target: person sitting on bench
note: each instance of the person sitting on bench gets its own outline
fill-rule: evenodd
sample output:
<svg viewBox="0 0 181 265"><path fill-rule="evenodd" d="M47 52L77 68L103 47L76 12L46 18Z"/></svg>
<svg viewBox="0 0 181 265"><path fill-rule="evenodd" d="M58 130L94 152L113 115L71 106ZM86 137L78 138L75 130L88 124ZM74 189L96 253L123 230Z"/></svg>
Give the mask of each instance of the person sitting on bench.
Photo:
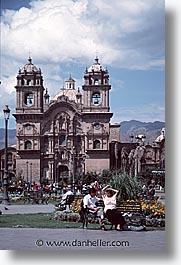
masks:
<svg viewBox="0 0 181 265"><path fill-rule="evenodd" d="M122 213L118 213L116 209L117 200L117 196L119 191L110 187L108 184L107 186L103 188L101 192L103 201L104 201L104 212L109 221L114 225L115 225L116 230L120 231L127 226L124 217L120 214Z"/></svg>
<svg viewBox="0 0 181 265"><path fill-rule="evenodd" d="M66 191L66 193L62 196L61 201L57 204L54 206L57 208L61 208L59 209L63 208L61 209L66 208L67 208L68 211L69 209L69 205L66 205L66 200L68 196L73 195L72 188L71 190L71 185L68 185Z"/></svg>
<svg viewBox="0 0 181 265"><path fill-rule="evenodd" d="M89 212L94 213L96 213L99 209L96 205L96 204L99 200L96 195L97 193L96 189L92 188L89 190L89 194L85 195L83 199L83 206L84 208L89 210Z"/></svg>
<svg viewBox="0 0 181 265"><path fill-rule="evenodd" d="M100 225L102 224L101 222L104 216L103 211L104 210L96 205L96 204L100 199L96 196L97 194L97 190L92 187L89 191L89 194L85 195L83 199L83 207L86 211L86 208L90 213L95 214L98 218L99 216L100 221Z"/></svg>

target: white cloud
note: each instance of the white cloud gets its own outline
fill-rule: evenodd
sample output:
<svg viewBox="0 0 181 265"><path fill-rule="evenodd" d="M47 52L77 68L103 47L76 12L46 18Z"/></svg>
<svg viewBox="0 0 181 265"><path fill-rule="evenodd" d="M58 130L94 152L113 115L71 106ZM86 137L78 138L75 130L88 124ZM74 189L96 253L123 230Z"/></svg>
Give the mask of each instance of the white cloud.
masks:
<svg viewBox="0 0 181 265"><path fill-rule="evenodd" d="M11 55L19 59L26 56L29 50L37 60L51 61L55 63L60 62L75 61L81 58L93 58L97 49L106 64L115 64L119 67L123 67L127 58L125 67L132 67L135 58L143 59L143 64L149 65L149 61L152 60L151 55L153 48L156 54L161 53L160 46L156 47L157 43L160 42L160 37L156 34L164 15L163 8L164 1L160 1L156 0L148 1L139 0L135 1L131 0L116 0L112 3L107 0L92 1L88 0L81 0L77 1L67 0L49 0L39 1L31 1L31 9L23 7L18 11L14 12L8 11L4 12L2 19L2 47L3 55ZM149 40L155 44L147 48L147 39L149 35ZM133 66L140 68L141 61ZM131 56L127 57L131 50ZM137 37L132 33L137 33Z"/></svg>
<svg viewBox="0 0 181 265"><path fill-rule="evenodd" d="M164 65L164 0L115 0L111 2L107 0L33 0L30 3L30 8L23 7L16 11L12 10L4 10L1 19L1 34L2 38L1 47L1 60L2 82L0 94L5 100L3 91L10 93L14 92L15 78L18 71L18 66L22 67L25 63L27 57L30 51L34 63L43 70L45 87L48 87L51 95L54 95L62 86L67 66L71 68L73 64L80 67L82 61L86 66L87 62L92 62L97 51L103 65L109 67L146 70L153 69L163 69ZM78 85L83 84L79 78Z"/></svg>

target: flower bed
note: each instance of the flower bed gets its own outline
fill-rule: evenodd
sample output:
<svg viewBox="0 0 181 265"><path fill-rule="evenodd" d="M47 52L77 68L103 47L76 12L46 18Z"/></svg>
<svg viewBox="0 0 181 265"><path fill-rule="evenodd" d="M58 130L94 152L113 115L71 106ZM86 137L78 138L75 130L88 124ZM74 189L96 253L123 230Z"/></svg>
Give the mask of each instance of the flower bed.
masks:
<svg viewBox="0 0 181 265"><path fill-rule="evenodd" d="M142 211L144 212L145 216L150 216L158 218L165 218L165 206L160 202L152 200L141 201L142 207Z"/></svg>
<svg viewBox="0 0 181 265"><path fill-rule="evenodd" d="M145 213L146 218L145 225L148 227L165 227L165 204L164 206L161 202L152 200L144 200L146 201L142 201L142 208L144 215Z"/></svg>
<svg viewBox="0 0 181 265"><path fill-rule="evenodd" d="M141 204L144 217L145 215L144 221L144 225L147 227L165 227L165 207L161 202L155 201L143 200L145 201L141 201ZM82 199L79 199L72 202L71 206L71 210L69 211L56 211L53 218L55 220L71 222L79 222L80 218L79 211L80 213ZM130 213L125 213L124 216L126 220L129 225L139 225L141 218L142 220L142 215L138 213L134 213L130 215Z"/></svg>

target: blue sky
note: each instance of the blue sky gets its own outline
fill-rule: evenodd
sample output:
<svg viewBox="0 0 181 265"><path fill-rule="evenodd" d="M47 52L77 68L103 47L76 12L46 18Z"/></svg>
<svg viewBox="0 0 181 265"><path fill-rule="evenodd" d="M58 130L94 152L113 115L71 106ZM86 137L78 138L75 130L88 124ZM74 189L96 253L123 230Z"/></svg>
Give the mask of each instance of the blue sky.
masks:
<svg viewBox="0 0 181 265"><path fill-rule="evenodd" d="M134 119L147 122L156 120L165 121L165 49L164 45L165 39L165 9L163 0L116 0L112 1L106 0L30 0L1 0L1 34L2 38L1 49L1 75L0 98L0 109L3 109L4 105L8 104L14 114L15 110L15 92L16 76L19 69L26 63L30 52L34 64L42 69L44 80L44 85L49 91L52 98L63 85L63 81L71 74L76 81L77 86L81 87L85 68L93 63L97 53L102 65L108 68L112 89L110 93L110 104L113 114L112 123ZM1 110L0 115L0 127L4 127L3 114ZM9 127L14 129L15 123L11 117Z"/></svg>

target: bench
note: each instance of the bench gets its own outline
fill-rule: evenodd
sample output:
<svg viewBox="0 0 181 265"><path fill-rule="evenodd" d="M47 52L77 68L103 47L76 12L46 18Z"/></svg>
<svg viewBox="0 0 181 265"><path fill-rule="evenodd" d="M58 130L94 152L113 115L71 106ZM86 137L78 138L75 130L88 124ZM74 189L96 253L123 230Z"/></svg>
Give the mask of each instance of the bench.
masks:
<svg viewBox="0 0 181 265"><path fill-rule="evenodd" d="M84 208L83 207L83 199L82 202L80 214L82 223L83 223L83 228L88 228L88 224L92 223L96 223L99 224L101 230L107 230L112 229L113 225L109 222L105 215L103 211L104 207L104 203L103 200L100 199L96 204L96 206L100 208L100 210L97 215L97 213L93 213L88 210L90 209Z"/></svg>
<svg viewBox="0 0 181 265"><path fill-rule="evenodd" d="M137 212L142 213L142 207L140 202L138 201L120 201L122 202L118 202L117 207L118 211L125 213L126 212L130 212L128 213Z"/></svg>
<svg viewBox="0 0 181 265"><path fill-rule="evenodd" d="M59 203L55 205L55 209L61 211L65 210L69 211L70 210L70 206L74 200L75 196L73 195L67 195L66 199Z"/></svg>
<svg viewBox="0 0 181 265"><path fill-rule="evenodd" d="M124 217L126 221L127 225L136 226L140 226L145 225L145 217L142 210L141 202L137 201L119 201L117 204L117 211L121 213ZM80 216L80 220L83 224L83 228L87 228L89 223L98 223L99 221L100 226L102 225L105 229L106 230L112 229L113 225L109 222L105 214L104 215L100 223L100 217L97 217L97 215L89 212L88 209L83 208L83 200L82 198L81 206L75 208L82 208L79 212ZM102 199L101 199L95 204L99 207L103 209L104 207L104 203Z"/></svg>
<svg viewBox="0 0 181 265"><path fill-rule="evenodd" d="M128 225L144 225L145 223L145 217L142 210L141 202L137 201L119 201L117 205L117 211L121 213L124 217Z"/></svg>
<svg viewBox="0 0 181 265"><path fill-rule="evenodd" d="M74 200L75 195L74 197L74 195L69 195L66 197L65 204L66 210L70 210L70 206Z"/></svg>
<svg viewBox="0 0 181 265"><path fill-rule="evenodd" d="M41 191L25 191L24 194L24 205L26 202L30 203L30 201L33 205L34 203L37 204L41 203L44 204L44 203L48 204L49 196L45 193L44 193Z"/></svg>

